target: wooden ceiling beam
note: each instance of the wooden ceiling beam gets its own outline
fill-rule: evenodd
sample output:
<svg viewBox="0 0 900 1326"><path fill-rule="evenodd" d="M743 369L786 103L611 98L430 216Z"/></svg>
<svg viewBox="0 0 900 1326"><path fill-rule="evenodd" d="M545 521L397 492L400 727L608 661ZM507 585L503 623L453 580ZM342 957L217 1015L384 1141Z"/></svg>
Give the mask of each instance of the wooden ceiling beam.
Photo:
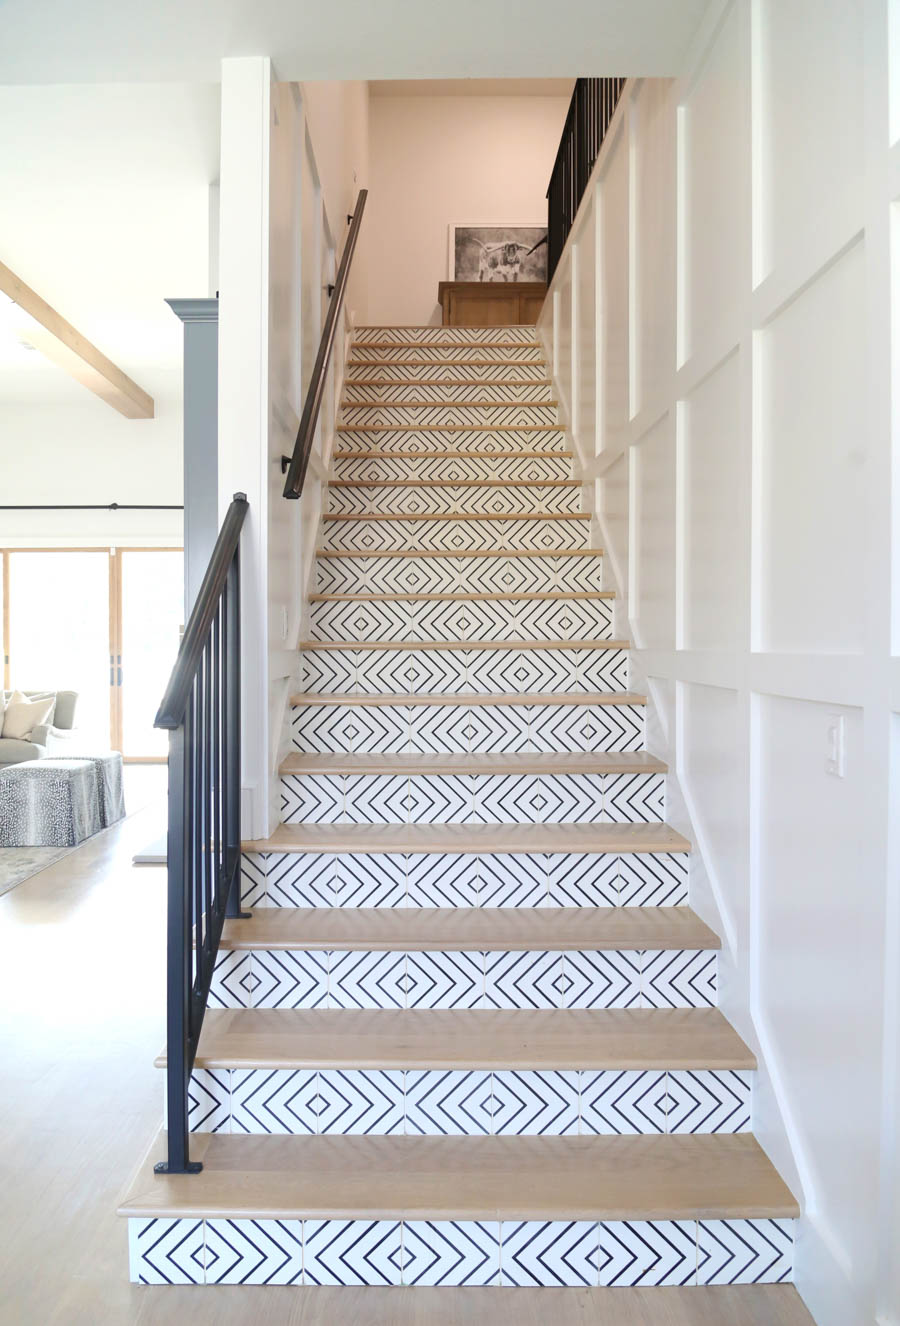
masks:
<svg viewBox="0 0 900 1326"><path fill-rule="evenodd" d="M154 417L154 400L148 394L11 270L0 261L0 289L33 321L19 330L22 339L60 366L73 378L129 419L149 419Z"/></svg>

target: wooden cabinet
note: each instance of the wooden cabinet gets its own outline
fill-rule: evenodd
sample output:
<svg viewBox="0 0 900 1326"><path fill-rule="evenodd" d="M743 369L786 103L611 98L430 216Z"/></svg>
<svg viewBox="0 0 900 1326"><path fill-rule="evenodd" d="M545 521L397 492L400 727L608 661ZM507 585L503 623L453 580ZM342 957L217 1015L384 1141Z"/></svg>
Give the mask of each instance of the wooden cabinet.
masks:
<svg viewBox="0 0 900 1326"><path fill-rule="evenodd" d="M522 324L535 325L546 294L546 284L539 282L445 282L439 282L439 302L442 307L442 325L477 327Z"/></svg>

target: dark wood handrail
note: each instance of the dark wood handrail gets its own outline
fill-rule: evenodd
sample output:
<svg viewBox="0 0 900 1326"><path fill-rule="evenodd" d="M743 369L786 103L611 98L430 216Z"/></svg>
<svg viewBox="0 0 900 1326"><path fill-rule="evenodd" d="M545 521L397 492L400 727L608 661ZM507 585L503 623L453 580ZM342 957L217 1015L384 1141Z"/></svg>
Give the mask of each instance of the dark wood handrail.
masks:
<svg viewBox="0 0 900 1326"><path fill-rule="evenodd" d="M195 603L186 626L178 655L154 723L156 728L177 729L183 721L198 667L239 541L249 502L245 494L236 492L225 516Z"/></svg>
<svg viewBox="0 0 900 1326"><path fill-rule="evenodd" d="M345 294L349 271L356 245L368 192L363 188L359 193L334 285L322 335L303 410L283 492L284 498L297 499L301 496L326 383L326 377L332 354L337 325Z"/></svg>

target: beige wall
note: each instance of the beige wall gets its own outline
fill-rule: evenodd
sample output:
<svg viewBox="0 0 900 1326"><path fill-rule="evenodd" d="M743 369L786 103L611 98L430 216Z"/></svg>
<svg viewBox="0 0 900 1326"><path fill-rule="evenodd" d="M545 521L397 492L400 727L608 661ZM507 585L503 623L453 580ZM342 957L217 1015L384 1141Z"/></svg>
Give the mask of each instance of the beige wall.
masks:
<svg viewBox="0 0 900 1326"><path fill-rule="evenodd" d="M441 321L437 301L438 281L447 278L447 229L449 222L541 222L546 216L545 194L568 106L567 98L552 96L374 96L370 100L370 200L367 220L369 264L369 321L378 324L426 324Z"/></svg>

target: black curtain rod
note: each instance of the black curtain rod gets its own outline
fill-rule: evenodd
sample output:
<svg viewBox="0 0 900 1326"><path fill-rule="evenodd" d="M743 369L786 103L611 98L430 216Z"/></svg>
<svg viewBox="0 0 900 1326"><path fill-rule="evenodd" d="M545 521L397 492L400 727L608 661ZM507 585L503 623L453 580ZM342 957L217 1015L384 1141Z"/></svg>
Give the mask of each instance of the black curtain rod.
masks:
<svg viewBox="0 0 900 1326"><path fill-rule="evenodd" d="M173 510L184 511L183 505L135 504L125 504L112 503L108 504L84 505L75 504L71 505L32 505L28 504L0 505L0 510L91 510L114 511L141 510Z"/></svg>

